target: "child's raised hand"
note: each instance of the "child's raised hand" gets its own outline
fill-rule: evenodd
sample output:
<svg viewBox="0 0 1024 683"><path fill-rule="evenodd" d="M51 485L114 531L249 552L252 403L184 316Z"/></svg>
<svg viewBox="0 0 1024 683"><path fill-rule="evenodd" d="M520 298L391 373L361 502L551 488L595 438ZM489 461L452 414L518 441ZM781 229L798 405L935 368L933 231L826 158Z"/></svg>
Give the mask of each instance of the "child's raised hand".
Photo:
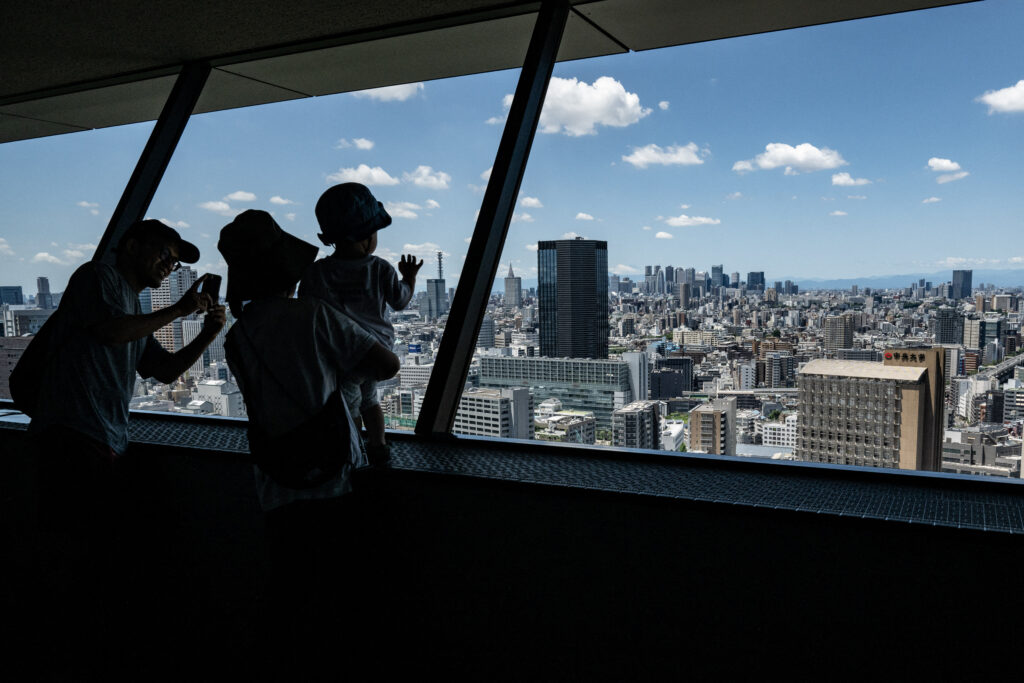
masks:
<svg viewBox="0 0 1024 683"><path fill-rule="evenodd" d="M417 264L415 256L408 254L402 255L398 265L398 269L403 278L408 279L414 279L417 273L423 264L422 258Z"/></svg>

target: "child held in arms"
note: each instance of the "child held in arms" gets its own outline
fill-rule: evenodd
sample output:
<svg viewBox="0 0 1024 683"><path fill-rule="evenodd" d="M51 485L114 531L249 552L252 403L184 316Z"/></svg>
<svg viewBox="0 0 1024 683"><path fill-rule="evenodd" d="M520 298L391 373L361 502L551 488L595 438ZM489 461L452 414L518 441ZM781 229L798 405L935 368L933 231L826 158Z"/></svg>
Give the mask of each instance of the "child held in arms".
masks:
<svg viewBox="0 0 1024 683"><path fill-rule="evenodd" d="M403 255L398 265L401 278L389 262L373 254L377 246L377 231L391 225L392 218L366 187L357 183L345 183L328 188L316 203L315 212L321 231L318 236L325 245L334 246L334 254L313 263L306 272L299 285L299 296L320 298L343 312L373 335L383 345L390 350L394 344L394 332L387 309L402 310L409 304L413 293L416 274L424 262L411 255ZM390 459L390 451L385 439L385 424L383 411L379 403L375 380L366 380L360 385L361 394L359 412L367 432L367 453L371 466L383 465Z"/></svg>

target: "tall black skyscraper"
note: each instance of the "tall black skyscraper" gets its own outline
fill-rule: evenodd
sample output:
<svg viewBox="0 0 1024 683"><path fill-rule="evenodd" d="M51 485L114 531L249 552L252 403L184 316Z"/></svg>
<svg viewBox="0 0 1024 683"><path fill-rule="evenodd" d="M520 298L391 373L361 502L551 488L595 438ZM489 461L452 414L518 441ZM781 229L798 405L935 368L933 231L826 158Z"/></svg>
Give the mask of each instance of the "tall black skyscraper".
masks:
<svg viewBox="0 0 1024 683"><path fill-rule="evenodd" d="M765 287L764 271L753 271L748 273L747 280L747 288L751 290L757 290L764 291Z"/></svg>
<svg viewBox="0 0 1024 683"><path fill-rule="evenodd" d="M973 289L972 282L973 274L973 270L954 270L952 274L952 299L958 300L970 297Z"/></svg>
<svg viewBox="0 0 1024 683"><path fill-rule="evenodd" d="M579 237L575 239L538 242L538 293L541 355L547 357L608 358L608 293L607 242L590 240Z"/></svg>
<svg viewBox="0 0 1024 683"><path fill-rule="evenodd" d="M47 277L37 277L37 293L36 306L41 309L52 309L52 295L50 291L49 281Z"/></svg>

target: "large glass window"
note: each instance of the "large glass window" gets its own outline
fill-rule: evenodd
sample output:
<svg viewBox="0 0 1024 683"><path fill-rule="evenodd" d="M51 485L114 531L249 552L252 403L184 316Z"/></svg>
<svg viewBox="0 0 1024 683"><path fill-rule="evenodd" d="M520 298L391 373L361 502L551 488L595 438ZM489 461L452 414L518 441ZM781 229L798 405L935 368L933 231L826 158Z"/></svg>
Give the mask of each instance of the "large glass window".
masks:
<svg viewBox="0 0 1024 683"><path fill-rule="evenodd" d="M811 376L822 381L854 425L863 404L834 396L839 386L874 381L898 393L912 371L929 404L921 432L958 440L990 425L994 439L1015 444L1016 427L997 414L1002 403L985 394L985 386L1005 383L1012 370L996 365L1019 349L1024 256L1015 251L1016 220L1023 207L1014 161L1024 150L1024 88L1019 33L1024 6L999 0L556 65L485 323L496 332L493 346L478 349L481 388L528 388L536 438L563 440L568 422L594 418L597 444L678 450L678 446L744 456L830 461L812 448L763 444L764 425L795 434L822 396L800 389ZM905 437L886 455L888 466L936 468L937 445L922 436L911 444ZM594 335L594 304L607 307L607 348L580 343ZM821 423L823 441L850 440L845 421ZM946 319L974 329L978 342L948 336ZM886 433L911 434L897 404ZM968 360L973 353L991 365L976 381ZM722 437L702 427L720 416L727 426ZM501 121L510 97L492 103L493 121ZM658 414L658 429L638 430L648 412ZM607 295L591 278L594 267L607 275ZM943 346L933 353L886 351ZM850 452L849 464L874 464Z"/></svg>
<svg viewBox="0 0 1024 683"><path fill-rule="evenodd" d="M10 398L7 379L29 340L58 306L70 275L92 257L154 124L144 123L8 143L0 145L0 398Z"/></svg>
<svg viewBox="0 0 1024 683"><path fill-rule="evenodd" d="M468 243L502 128L485 123L486 105L514 87L519 72L501 72L396 86L377 90L304 99L192 116L148 213L172 226L200 247L201 261L192 269L184 268L165 283L166 292L152 292L153 305L169 305L193 279L207 272L226 275L226 266L216 247L220 229L246 208L270 211L283 229L321 247L320 259L334 251L321 243L314 208L321 193L332 185L353 181L367 185L394 219L391 225L379 232L376 254L396 266L403 253L424 261L415 281L414 299L405 310L389 312L395 332L394 349L403 361L400 375L377 386L390 428L414 428L447 318L451 297L462 272ZM224 360L223 332L194 367L171 386L150 382L140 384L133 406L139 409L244 416L243 403L219 398L226 392L238 393ZM180 320L156 335L166 347L179 347L194 337L202 323L198 320Z"/></svg>

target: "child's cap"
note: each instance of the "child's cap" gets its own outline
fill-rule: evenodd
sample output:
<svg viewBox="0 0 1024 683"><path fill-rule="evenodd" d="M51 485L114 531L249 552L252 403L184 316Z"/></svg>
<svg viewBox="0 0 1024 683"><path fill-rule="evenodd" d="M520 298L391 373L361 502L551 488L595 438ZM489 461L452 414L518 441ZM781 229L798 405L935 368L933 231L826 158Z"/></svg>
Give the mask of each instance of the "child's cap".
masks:
<svg viewBox="0 0 1024 683"><path fill-rule="evenodd" d="M328 188L320 197L315 208L315 213L322 232L319 237L326 244L333 244L339 240L360 241L369 237L375 232L391 224L392 219L383 206L364 185L357 183L345 183Z"/></svg>

